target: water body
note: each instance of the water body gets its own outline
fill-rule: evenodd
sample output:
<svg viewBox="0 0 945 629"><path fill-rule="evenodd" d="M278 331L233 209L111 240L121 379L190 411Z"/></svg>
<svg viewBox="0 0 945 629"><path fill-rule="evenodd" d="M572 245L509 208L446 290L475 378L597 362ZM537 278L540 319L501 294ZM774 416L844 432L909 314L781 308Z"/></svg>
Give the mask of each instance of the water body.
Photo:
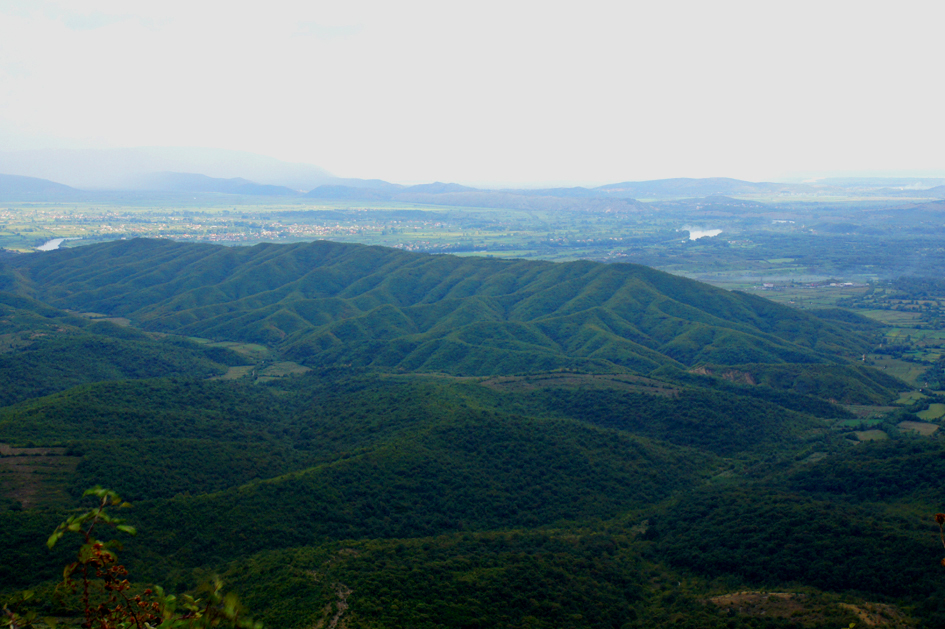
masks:
<svg viewBox="0 0 945 629"><path fill-rule="evenodd" d="M66 239L62 238L54 239L48 241L41 246L36 248L37 251L50 251L57 250L61 244Z"/></svg>
<svg viewBox="0 0 945 629"><path fill-rule="evenodd" d="M720 229L712 229L708 230L696 229L688 229L689 235L689 240L694 241L704 237L713 237L719 235L723 231Z"/></svg>

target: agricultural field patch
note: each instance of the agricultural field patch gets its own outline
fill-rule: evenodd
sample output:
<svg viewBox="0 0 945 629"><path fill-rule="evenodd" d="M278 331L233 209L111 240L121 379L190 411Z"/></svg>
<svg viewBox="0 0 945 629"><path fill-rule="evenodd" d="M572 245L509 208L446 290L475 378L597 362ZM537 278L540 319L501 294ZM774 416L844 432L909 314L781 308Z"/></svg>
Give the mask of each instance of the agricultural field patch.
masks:
<svg viewBox="0 0 945 629"><path fill-rule="evenodd" d="M281 361L272 364L259 371L259 376L266 378L280 378L295 375L299 375L312 370L295 362L287 361Z"/></svg>
<svg viewBox="0 0 945 629"><path fill-rule="evenodd" d="M801 309L834 308L839 300L846 299L862 294L866 289L861 287L836 287L820 285L814 286L795 285L764 287L759 280L751 283L737 282L717 282L701 277L699 279L731 289L742 290L782 304ZM861 311L857 310L857 314L865 314Z"/></svg>
<svg viewBox="0 0 945 629"><path fill-rule="evenodd" d="M874 426L879 424L883 421L880 419L850 419L839 421L836 426L849 429L864 426Z"/></svg>
<svg viewBox="0 0 945 629"><path fill-rule="evenodd" d="M889 326L898 327L912 327L922 319L920 313L908 311L880 309L875 310L865 309L858 309L854 312Z"/></svg>
<svg viewBox="0 0 945 629"><path fill-rule="evenodd" d="M279 361L263 367L256 372L255 383L262 383L269 382L287 377L304 374L312 369L291 361ZM255 367L251 367L250 370L255 370Z"/></svg>
<svg viewBox="0 0 945 629"><path fill-rule="evenodd" d="M919 400L928 397L922 393L918 391L909 391L900 393L900 397L896 400L895 405L908 405L913 403Z"/></svg>
<svg viewBox="0 0 945 629"><path fill-rule="evenodd" d="M920 419L927 420L934 420L945 416L945 404L937 403L932 403L928 409L917 413L917 415Z"/></svg>
<svg viewBox="0 0 945 629"><path fill-rule="evenodd" d="M211 379L228 380L235 380L249 376L256 367L252 365L245 366L230 366L225 374L211 378Z"/></svg>
<svg viewBox="0 0 945 629"><path fill-rule="evenodd" d="M224 341L213 341L209 339L198 337L187 337L191 341L211 347L218 347L228 349L236 352L255 362L257 362L271 358L273 354L269 348L261 344Z"/></svg>
<svg viewBox="0 0 945 629"><path fill-rule="evenodd" d="M886 440L890 437L883 431L876 429L869 429L871 430L859 431L855 431L855 435L860 442Z"/></svg>
<svg viewBox="0 0 945 629"><path fill-rule="evenodd" d="M923 436L931 436L940 429L938 425L929 423L921 422L903 421L898 424L898 428L903 431L911 431L916 432Z"/></svg>
<svg viewBox="0 0 945 629"><path fill-rule="evenodd" d="M855 414L857 417L870 420L884 417L897 409L893 406L850 405L846 405L843 407ZM849 420L852 421L859 421L857 420ZM902 403L898 401L896 403Z"/></svg>
<svg viewBox="0 0 945 629"><path fill-rule="evenodd" d="M920 382L920 377L924 374L928 367L925 365L899 359L887 355L873 354L867 356L874 367L884 372L918 388L925 386L923 381Z"/></svg>

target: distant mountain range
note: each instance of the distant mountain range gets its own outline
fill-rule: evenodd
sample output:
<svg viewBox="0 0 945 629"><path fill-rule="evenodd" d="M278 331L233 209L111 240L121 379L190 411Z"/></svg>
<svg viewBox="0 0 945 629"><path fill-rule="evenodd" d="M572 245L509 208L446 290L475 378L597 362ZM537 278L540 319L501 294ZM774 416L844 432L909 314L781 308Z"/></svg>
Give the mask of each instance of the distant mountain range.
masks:
<svg viewBox="0 0 945 629"><path fill-rule="evenodd" d="M246 195L274 196L299 195L298 191L285 186L259 184L240 177L226 179L210 177L201 174L185 173L161 172L140 177L136 182L136 189L169 192L185 192L216 193Z"/></svg>
<svg viewBox="0 0 945 629"><path fill-rule="evenodd" d="M478 189L454 183L438 182L407 186L376 179L338 178L323 169L305 164L289 163L261 155L237 151L164 147L156 148L98 149L0 152L0 197L0 201L126 200L127 195L161 193L165 195L196 194L357 201L385 201L458 206L527 209L587 209L599 204L615 210L636 208L636 200L664 200L739 195L876 197L945 199L945 178L835 178L799 183L751 182L728 178L676 178L646 181L626 181L592 188L500 189Z"/></svg>
<svg viewBox="0 0 945 629"><path fill-rule="evenodd" d="M319 185L339 181L344 182L323 169L307 164L289 163L266 156L245 152L203 148L143 147L139 148L65 150L59 149L7 152L0 152L0 173L4 173L48 179L86 190L140 190L141 182L156 173L199 173L209 177L222 179L243 178L266 185L283 186L296 190L309 190Z"/></svg>
<svg viewBox="0 0 945 629"><path fill-rule="evenodd" d="M13 175L0 174L0 200L15 201L44 200L58 200L62 198L71 198L81 196L83 191L68 186L44 179Z"/></svg>
<svg viewBox="0 0 945 629"><path fill-rule="evenodd" d="M807 184L757 183L727 178L707 178L703 179L681 178L673 178L653 181L634 182L630 181L602 186L596 189L602 194L610 196L641 198L690 197L702 197L714 195L765 194L789 193L816 193L817 189Z"/></svg>

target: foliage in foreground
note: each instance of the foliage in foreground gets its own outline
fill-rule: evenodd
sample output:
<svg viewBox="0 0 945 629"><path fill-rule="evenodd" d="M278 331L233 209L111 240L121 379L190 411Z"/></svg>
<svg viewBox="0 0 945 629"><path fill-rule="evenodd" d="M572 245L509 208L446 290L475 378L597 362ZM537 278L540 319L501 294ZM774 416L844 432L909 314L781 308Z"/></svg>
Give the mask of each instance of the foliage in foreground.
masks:
<svg viewBox="0 0 945 629"><path fill-rule="evenodd" d="M222 581L214 579L212 586L203 588L206 592L206 599L196 599L186 594L179 597L167 594L158 586L137 592L128 577L128 569L119 563L115 550L122 546L116 540L102 541L97 538L96 526L105 525L135 536L136 529L108 512L109 507L130 508L130 503L122 501L116 492L96 486L84 492L83 497L91 496L98 499L98 505L90 510L71 516L57 527L46 542L50 550L68 533L75 532L83 539L75 560L64 568L61 587L65 594L78 594L84 629L194 629L214 627L230 627L242 629L261 629L262 625L245 616L235 594L222 594ZM27 629L35 626L38 619L35 612L20 614L4 606L3 623L12 629ZM55 626L58 622L53 618L45 618L45 624ZM25 592L22 602L32 599L32 592Z"/></svg>

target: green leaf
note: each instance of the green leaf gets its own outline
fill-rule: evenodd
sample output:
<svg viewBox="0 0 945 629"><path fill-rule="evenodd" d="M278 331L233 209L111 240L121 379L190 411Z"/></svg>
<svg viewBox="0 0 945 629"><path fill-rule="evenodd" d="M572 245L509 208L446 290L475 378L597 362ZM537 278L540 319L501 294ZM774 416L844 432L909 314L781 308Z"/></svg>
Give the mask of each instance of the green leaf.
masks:
<svg viewBox="0 0 945 629"><path fill-rule="evenodd" d="M54 546L63 535L63 531L58 529L52 533L46 543L46 544L49 549L52 549Z"/></svg>

